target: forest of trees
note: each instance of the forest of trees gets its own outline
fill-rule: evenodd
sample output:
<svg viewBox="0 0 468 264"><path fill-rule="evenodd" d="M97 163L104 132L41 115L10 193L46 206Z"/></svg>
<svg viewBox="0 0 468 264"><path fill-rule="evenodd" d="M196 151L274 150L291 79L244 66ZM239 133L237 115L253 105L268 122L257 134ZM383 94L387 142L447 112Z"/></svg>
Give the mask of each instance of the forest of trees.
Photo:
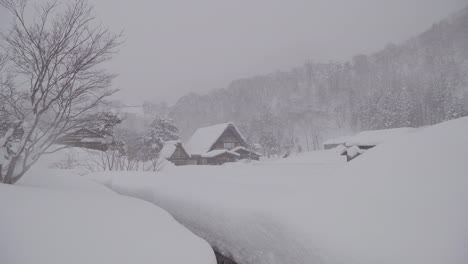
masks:
<svg viewBox="0 0 468 264"><path fill-rule="evenodd" d="M250 142L259 144L271 154L294 151L319 149L322 141L328 138L352 133L363 130L410 126L415 127L424 126L467 115L468 106L468 7L453 16L432 26L429 30L399 45L389 44L382 51L369 55L358 55L348 62L309 63L285 72L280 72L233 81L227 88L213 91L205 95L191 94L184 96L173 106L146 104L146 109L156 109L174 119L181 132L181 137L187 139L195 129L201 126L228 121L236 122Z"/></svg>

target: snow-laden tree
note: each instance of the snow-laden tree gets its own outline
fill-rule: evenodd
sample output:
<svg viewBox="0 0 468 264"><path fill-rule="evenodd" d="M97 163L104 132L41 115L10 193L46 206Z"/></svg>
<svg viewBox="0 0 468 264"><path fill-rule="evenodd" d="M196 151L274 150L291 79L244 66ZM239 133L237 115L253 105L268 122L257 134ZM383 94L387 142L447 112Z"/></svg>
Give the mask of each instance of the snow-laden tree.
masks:
<svg viewBox="0 0 468 264"><path fill-rule="evenodd" d="M280 155L282 151L282 145L284 138L284 128L282 120L277 116L273 114L269 111L267 111L255 117L250 121L250 129L248 129L250 135L248 136L250 141L257 143L261 145L262 151L265 156L270 157L276 155Z"/></svg>
<svg viewBox="0 0 468 264"><path fill-rule="evenodd" d="M122 170L123 165L126 154L125 149L125 143L115 135L115 127L122 123L122 119L118 115L111 112L97 112L99 113L92 114L88 116L89 121L85 126L97 133L106 139L107 143L107 151L100 151L96 152L100 157L100 161L99 166L104 170Z"/></svg>
<svg viewBox="0 0 468 264"><path fill-rule="evenodd" d="M434 94L435 98L434 99L438 105L436 114L438 114L439 121L446 121L464 116L465 115L463 105L462 99L457 95L457 86L458 82L456 78L450 78L445 76L441 76L440 79L441 79L436 85Z"/></svg>
<svg viewBox="0 0 468 264"><path fill-rule="evenodd" d="M85 125L85 127L95 132L104 137L112 137L114 134L114 128L118 125L122 123L122 118L118 115L114 113L110 112L97 112L86 117L88 121Z"/></svg>
<svg viewBox="0 0 468 264"><path fill-rule="evenodd" d="M112 33L98 23L93 15L93 8L84 0L73 0L63 5L57 2L47 3L31 8L26 0L0 0L0 5L10 12L13 18L10 28L1 34L0 41L5 54L4 76L8 76L8 81L0 87L0 104L5 115L16 123L20 123L23 131L21 139L16 142L14 148L2 161L2 171L0 175L0 182L14 184L44 153L48 153L57 138L68 132L84 126L92 109L99 104L102 99L114 93L110 86L115 74L108 73L102 66L104 62L110 60L120 42L120 36ZM3 135L2 141L9 141L8 133ZM35 16L31 19L27 19L31 13Z"/></svg>
<svg viewBox="0 0 468 264"><path fill-rule="evenodd" d="M415 105L416 103L414 97L406 87L401 88L385 89L377 90L365 99L361 101L359 113L362 127L364 129L382 129L412 126L415 114Z"/></svg>
<svg viewBox="0 0 468 264"><path fill-rule="evenodd" d="M149 161L151 164L151 169L154 171L158 170L162 159L160 159L160 152L163 147L165 142L179 139L178 135L179 131L172 120L159 117L156 117L149 125L143 134L142 139L143 143L142 150L143 161Z"/></svg>

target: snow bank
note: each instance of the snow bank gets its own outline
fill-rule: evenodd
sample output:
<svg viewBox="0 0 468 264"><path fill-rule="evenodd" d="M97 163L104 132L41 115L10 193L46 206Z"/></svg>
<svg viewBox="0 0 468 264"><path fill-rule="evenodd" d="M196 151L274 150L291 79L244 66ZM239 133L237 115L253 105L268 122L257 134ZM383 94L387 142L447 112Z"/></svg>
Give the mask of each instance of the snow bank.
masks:
<svg viewBox="0 0 468 264"><path fill-rule="evenodd" d="M34 169L30 171L23 177L18 181L17 185L46 188L50 189L54 189L72 191L84 192L98 194L116 194L112 190L97 183L81 176L75 171L71 170L59 170L57 169L53 170L33 168Z"/></svg>
<svg viewBox="0 0 468 264"><path fill-rule="evenodd" d="M210 264L216 263L213 252L209 245L179 224L166 212L151 204L138 200L121 196L86 180L68 175L62 176L49 174L44 178L27 177L21 184L30 186L13 186L0 184L0 246L0 263L17 264L81 264L85 263L118 264L138 263L143 264L165 263L183 264L187 263ZM31 187L31 185L42 186L47 188Z"/></svg>
<svg viewBox="0 0 468 264"><path fill-rule="evenodd" d="M173 168L159 174L96 174L92 176L101 180L117 192L147 200L167 210L179 221L226 255L243 264L310 263L348 263L449 264L464 264L468 262L468 211L468 162L465 151L468 147L468 117L431 127L384 142L349 164L332 169L325 153L332 153L337 156L335 152L309 153L288 159L280 159L275 162L260 162L253 165L241 164L229 164L222 166L189 166Z"/></svg>
<svg viewBox="0 0 468 264"><path fill-rule="evenodd" d="M354 136L350 137L346 140L346 146L350 147L353 146L375 146L384 142L384 141L399 137L404 135L410 133L417 131L417 129L415 128L404 127L402 128L385 129L379 130L363 131Z"/></svg>
<svg viewBox="0 0 468 264"><path fill-rule="evenodd" d="M73 168L73 171L83 175L92 171L96 171L100 170L101 151L95 150L91 150L82 148L74 147L69 148L61 149L54 153L42 155L38 161L34 166L33 170L47 170L51 168L56 168L69 170L69 169ZM54 148L59 148L62 146L53 146L51 150L54 150Z"/></svg>
<svg viewBox="0 0 468 264"><path fill-rule="evenodd" d="M343 165L346 161L346 157L340 156L337 151L329 150L322 150L320 151L316 151L299 153L295 155L291 155L286 158L268 159L263 161L263 163L268 164L283 164L298 165L300 164L312 166L313 165L326 165L339 166Z"/></svg>
<svg viewBox="0 0 468 264"><path fill-rule="evenodd" d="M347 156L353 158L363 153L363 149L362 151L359 147L355 146L353 146L347 149Z"/></svg>
<svg viewBox="0 0 468 264"><path fill-rule="evenodd" d="M463 118L430 127L392 139L367 152L344 168L337 180L330 183L334 185L324 189L329 193L316 193L316 197L322 198L323 203L307 194L301 197L314 200L309 206L319 212L313 217L308 217L309 222L296 225L299 229L306 228L312 231L316 238L323 238L322 243L332 250L331 255L342 255L359 263L460 263L468 263L468 198L468 159L465 151L468 147L468 118ZM303 212L298 218L310 216Z"/></svg>
<svg viewBox="0 0 468 264"><path fill-rule="evenodd" d="M153 203L168 210L178 221L206 240L219 251L241 263L301 263L316 259L313 250L308 249L301 234L292 228L282 217L282 209L277 208L277 202L293 196L298 192L307 192L315 174L329 176L337 164L323 163L338 155L331 151L330 152L310 153L301 155L299 161L292 159L288 163L272 162L254 162L255 165L232 163L221 166L189 166L175 167L160 173L96 173L90 176L122 194L133 196ZM339 159L339 164L344 165L346 160ZM308 184L298 184L300 182Z"/></svg>

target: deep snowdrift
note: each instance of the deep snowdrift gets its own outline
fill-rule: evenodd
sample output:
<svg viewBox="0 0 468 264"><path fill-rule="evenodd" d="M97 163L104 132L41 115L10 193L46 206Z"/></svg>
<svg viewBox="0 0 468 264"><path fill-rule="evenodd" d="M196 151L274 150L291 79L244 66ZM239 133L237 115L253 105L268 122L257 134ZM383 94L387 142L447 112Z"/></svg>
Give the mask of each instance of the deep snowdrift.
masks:
<svg viewBox="0 0 468 264"><path fill-rule="evenodd" d="M49 169L36 167L29 171L18 181L17 185L35 187L40 187L50 189L55 189L67 191L91 193L96 194L115 194L115 192L93 181L77 175L76 171L70 170Z"/></svg>
<svg viewBox="0 0 468 264"><path fill-rule="evenodd" d="M147 200L167 210L179 221L224 253L243 264L308 263L337 263L460 264L468 263L468 162L466 151L468 147L468 117L424 129L390 140L367 152L347 165L334 170L334 163L324 163L328 158L319 158L325 153L305 155L290 162L283 160L268 163L236 164L214 167L203 166L171 168L159 174L131 174L127 173L97 174L92 176L118 192Z"/></svg>
<svg viewBox="0 0 468 264"><path fill-rule="evenodd" d="M24 186L13 186L0 184L0 246L0 263L11 264L121 264L135 263L142 264L166 263L183 264L187 263L210 264L216 263L213 252L209 245L179 224L166 212L155 206L143 201L118 195L102 186L70 175L61 176L29 177L21 182ZM29 187L34 185L43 187Z"/></svg>

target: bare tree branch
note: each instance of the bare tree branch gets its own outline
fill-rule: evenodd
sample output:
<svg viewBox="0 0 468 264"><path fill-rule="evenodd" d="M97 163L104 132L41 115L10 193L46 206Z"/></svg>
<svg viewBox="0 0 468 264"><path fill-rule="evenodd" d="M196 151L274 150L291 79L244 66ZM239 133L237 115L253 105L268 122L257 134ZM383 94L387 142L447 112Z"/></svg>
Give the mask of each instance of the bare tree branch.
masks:
<svg viewBox="0 0 468 264"><path fill-rule="evenodd" d="M27 22L25 14L30 5L27 0L0 0L0 5L6 8L14 18L9 31L0 35L0 45L6 52L5 56L0 58L0 70L7 68L10 74L8 79L0 79L0 101L4 107L0 111L4 111L27 124L24 129L24 134L8 166L10 171L19 171L18 175L4 175L3 182L14 183L36 162L40 155L47 153L56 139L66 133L83 125L86 116L105 98L115 93L116 89L110 89L112 81L116 76L102 68L102 64L110 60L121 43L122 34L114 34L98 23L93 15L93 7L85 0L74 0L63 5L56 1L33 7L35 18Z"/></svg>

